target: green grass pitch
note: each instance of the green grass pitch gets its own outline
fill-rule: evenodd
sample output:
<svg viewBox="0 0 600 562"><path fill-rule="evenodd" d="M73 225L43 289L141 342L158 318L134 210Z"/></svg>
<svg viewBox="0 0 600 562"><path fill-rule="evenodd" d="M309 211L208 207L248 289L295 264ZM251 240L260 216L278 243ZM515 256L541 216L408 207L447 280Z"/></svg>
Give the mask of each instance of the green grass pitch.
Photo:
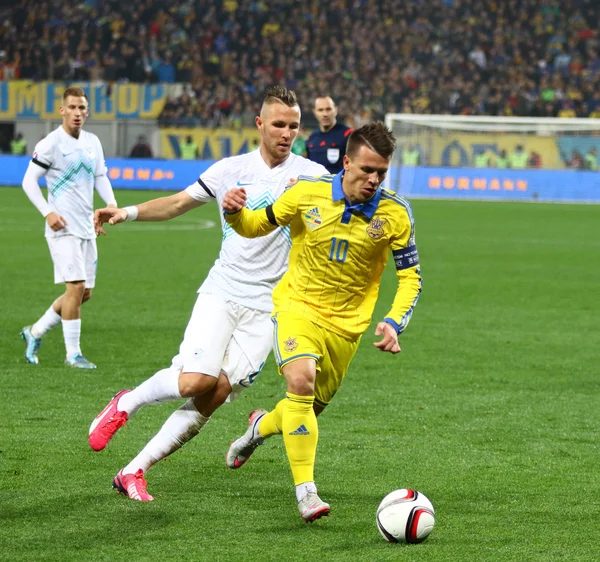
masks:
<svg viewBox="0 0 600 562"><path fill-rule="evenodd" d="M342 561L600 561L598 522L600 518L600 392L598 311L600 276L600 206L424 201L413 201L425 288L397 357L381 353L372 347L374 324L367 332L341 391L321 419L316 474L320 493L332 506L331 516L310 525L303 524L296 510L294 491L281 439L271 439L242 470L228 471L223 460L230 441L245 429L248 412L259 406L273 407L285 389L271 359L252 389L231 405L224 406L196 439L148 473L149 489L157 501L145 505L117 495L110 487L113 477L156 432L177 404L164 404L142 409L101 453L93 453L86 442L89 423L117 390L135 386L171 361L183 334L200 283L217 256L221 238L217 207L207 206L169 223L132 223L110 228L108 236L99 240L99 275L92 300L83 308L83 351L99 368L88 373L64 368L61 329L49 333L40 348L40 366L26 365L19 330L37 319L61 290L53 285L52 268L40 217L19 188L1 188L0 195L1 330L0 487L0 560L121 561L155 560ZM389 491L408 486L424 492L436 506L436 527L426 543L410 546L390 545L381 538L374 523L377 504ZM391 267L385 273L375 318L383 317L395 291L396 279ZM152 192L117 192L120 205L138 203L160 195Z"/></svg>

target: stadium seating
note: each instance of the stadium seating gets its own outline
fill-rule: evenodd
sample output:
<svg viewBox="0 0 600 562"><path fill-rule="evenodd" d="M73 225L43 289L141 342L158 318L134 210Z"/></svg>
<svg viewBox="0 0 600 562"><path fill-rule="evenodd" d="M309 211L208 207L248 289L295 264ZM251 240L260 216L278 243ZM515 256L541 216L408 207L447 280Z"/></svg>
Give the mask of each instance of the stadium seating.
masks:
<svg viewBox="0 0 600 562"><path fill-rule="evenodd" d="M336 100L345 119L354 125L389 112L546 116L600 116L600 47L598 39L600 3L589 0L521 0L517 2L436 0L407 2L399 0L334 0L317 4L274 0L209 0L194 3L188 0L115 2L106 0L35 2L20 0L0 9L3 25L0 30L0 79L22 78L37 80L94 80L146 82L188 82L190 90L184 97L170 100L159 123L187 126L251 125L262 90L267 84L280 83L296 89L304 106L319 92L328 90Z"/></svg>

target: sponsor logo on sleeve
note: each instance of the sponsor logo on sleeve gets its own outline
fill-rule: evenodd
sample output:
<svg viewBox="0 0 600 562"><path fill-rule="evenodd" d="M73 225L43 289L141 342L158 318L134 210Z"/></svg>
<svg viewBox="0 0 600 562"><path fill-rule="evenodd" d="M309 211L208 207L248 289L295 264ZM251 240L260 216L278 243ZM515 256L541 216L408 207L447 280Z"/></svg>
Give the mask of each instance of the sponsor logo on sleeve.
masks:
<svg viewBox="0 0 600 562"><path fill-rule="evenodd" d="M401 250L397 250L393 251L394 258L397 271L410 268L415 266L419 264L419 259L417 249L415 245L411 245Z"/></svg>

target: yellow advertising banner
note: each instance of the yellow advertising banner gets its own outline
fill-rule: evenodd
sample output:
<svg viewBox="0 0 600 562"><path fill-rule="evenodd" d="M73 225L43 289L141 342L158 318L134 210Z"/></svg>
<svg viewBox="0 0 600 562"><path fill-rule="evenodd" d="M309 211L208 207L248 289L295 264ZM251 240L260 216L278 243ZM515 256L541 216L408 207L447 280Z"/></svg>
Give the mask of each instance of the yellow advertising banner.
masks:
<svg viewBox="0 0 600 562"><path fill-rule="evenodd" d="M160 84L149 85L141 84L116 84L80 82L68 85L83 88L89 98L90 119L103 120L126 119L155 119L160 115L168 94L168 87ZM63 93L66 87L64 83L20 81L0 82L0 119L8 120L29 118L36 119L55 119L59 114Z"/></svg>
<svg viewBox="0 0 600 562"><path fill-rule="evenodd" d="M240 130L223 129L179 128L166 128L160 130L161 158L176 159L181 158L180 144L190 137L198 146L199 160L219 160L226 157L247 153L257 148L260 142L260 134L256 128L247 128Z"/></svg>
<svg viewBox="0 0 600 562"><path fill-rule="evenodd" d="M559 148L558 137L546 137L509 133L463 133L439 131L431 131L426 134L403 135L398 139L400 150L404 150L411 145L419 150L422 162L429 166L469 167L473 165L476 154L485 154L490 166L495 166L497 158L504 150L508 158L517 146L521 146L529 159L535 152L539 158L539 164L535 167L559 169L565 167Z"/></svg>

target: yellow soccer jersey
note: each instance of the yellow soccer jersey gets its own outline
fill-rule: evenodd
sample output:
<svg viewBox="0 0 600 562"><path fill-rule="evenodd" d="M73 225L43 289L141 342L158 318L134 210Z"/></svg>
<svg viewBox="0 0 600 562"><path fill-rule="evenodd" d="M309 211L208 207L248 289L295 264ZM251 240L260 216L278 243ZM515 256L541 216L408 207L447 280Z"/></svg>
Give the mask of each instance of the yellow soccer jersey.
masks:
<svg viewBox="0 0 600 562"><path fill-rule="evenodd" d="M342 192L342 174L312 178L302 177L273 204L265 209L253 211L244 208L241 212L225 215L227 222L240 234L247 237L255 237L267 234L279 226L290 225L292 244L288 269L273 293L275 311L293 311L348 339L354 339L361 335L369 326L378 295L380 280L391 250L395 260L399 284L395 299L385 319L400 333L406 328L421 292L421 280L418 255L415 243L414 222L409 202L390 191L381 189L366 203L350 205Z"/></svg>

